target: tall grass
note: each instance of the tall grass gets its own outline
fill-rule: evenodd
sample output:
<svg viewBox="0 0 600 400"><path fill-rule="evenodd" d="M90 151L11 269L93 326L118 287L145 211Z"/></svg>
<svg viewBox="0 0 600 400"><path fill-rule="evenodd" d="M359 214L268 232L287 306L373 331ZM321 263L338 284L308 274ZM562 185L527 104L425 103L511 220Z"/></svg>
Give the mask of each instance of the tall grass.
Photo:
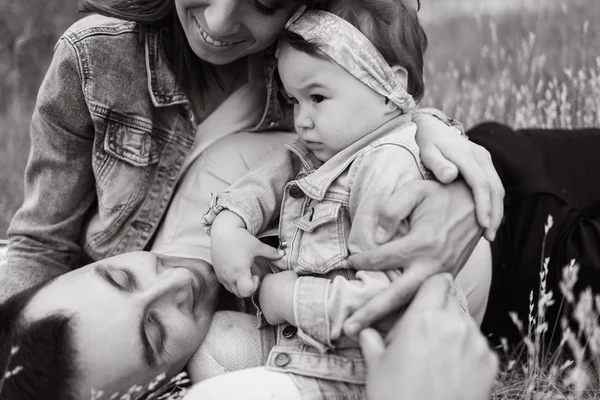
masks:
<svg viewBox="0 0 600 400"><path fill-rule="evenodd" d="M435 16L437 3L448 5L449 1L434 1L425 20L431 43L426 70L426 96L424 102L442 109L468 127L484 120L496 120L518 127L568 128L600 125L600 27L594 22L600 20L600 2L592 0L547 1L537 0L508 0L505 12L486 13L484 7L476 8L471 1L453 2L452 19L439 21ZM486 1L478 3L492 4Z"/></svg>
<svg viewBox="0 0 600 400"><path fill-rule="evenodd" d="M426 56L426 93L423 104L438 107L468 127L484 120L496 120L516 126L561 127L600 126L600 27L594 22L600 20L600 0L428 0L423 2L422 17L430 39L430 48ZM0 238L4 236L10 219L22 201L23 174L29 147L28 129L37 89L50 60L53 46L61 32L79 17L76 12L76 1L0 0Z"/></svg>
<svg viewBox="0 0 600 400"><path fill-rule="evenodd" d="M586 126L600 126L600 25L600 0L425 0L421 14L430 39L430 48L426 56L426 94L422 104L439 108L469 127L485 120L495 120L519 127L531 126L568 128ZM51 58L53 46L61 32L78 17L75 11L76 0L0 0L0 240L4 236L10 219L22 200L24 168L29 148L28 129L37 89ZM518 355L508 355L493 394L494 399L559 399L600 398L597 379L600 374L600 331L596 317L600 311L600 299L587 292L576 304L570 284L576 275L576 263L565 268L563 291L581 327L580 332L572 332L563 324L563 346L570 352L547 354L541 343L541 335L546 327L542 312L521 323L525 340L525 361ZM547 302L554 301L542 286L537 296ZM583 354L592 355L593 364L585 365ZM547 304L532 304L532 309L543 309ZM540 274L546 274L542 260Z"/></svg>

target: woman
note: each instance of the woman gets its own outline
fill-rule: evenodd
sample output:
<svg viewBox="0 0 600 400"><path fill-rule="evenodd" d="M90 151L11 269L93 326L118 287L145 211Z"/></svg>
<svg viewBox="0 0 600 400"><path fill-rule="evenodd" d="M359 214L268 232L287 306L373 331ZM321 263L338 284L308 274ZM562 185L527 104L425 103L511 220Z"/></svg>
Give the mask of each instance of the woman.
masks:
<svg viewBox="0 0 600 400"><path fill-rule="evenodd" d="M169 204L207 204L209 192L217 192L248 169L246 158L258 162L269 150L287 140L286 134L240 134L216 141L231 132L291 129L290 108L279 98L270 49L278 31L302 1L217 0L95 1L83 1L83 9L123 19L119 20L97 16L85 17L68 30L56 46L54 58L42 85L31 124L31 152L26 172L25 201L9 226L8 264L2 269L2 297L95 260L129 251L149 248L154 241L170 244L177 226L166 221L162 233L156 233ZM418 127L417 139L424 163L441 181L450 182L460 171L474 191L479 219L491 239L502 215L502 187L484 149L469 142L431 114L420 113L414 119ZM465 183L449 186L455 212L448 218L435 212L436 228L457 248L463 248L463 240L480 236L480 228L473 220L461 225L461 217L472 213L474 206L470 193L456 189ZM179 202L172 196L187 176L203 173L206 178L191 200ZM215 145L233 158L216 168L214 160L194 160L194 156ZM427 242L434 254L445 254L437 242ZM206 243L197 243L199 253L207 251Z"/></svg>
<svg viewBox="0 0 600 400"><path fill-rule="evenodd" d="M115 393L122 395L139 385L136 394L156 390L181 370L205 337L215 306L218 286L210 266L202 261L170 257L144 252L122 254L64 274L40 286L21 293L0 305L0 371L16 371L14 375L8 374L0 386L0 396L6 400L69 399L109 398ZM395 393L394 383L413 399L450 399L481 398L489 392L498 363L473 321L465 315L452 292L451 278L438 275L425 283L403 319L392 330L388 349L385 353L375 331L366 332L362 340L370 370L368 389L373 399L387 399ZM261 393L274 393L268 385L257 391L247 392L215 380L208 387L201 385L191 391L189 398L215 399L247 397L261 399ZM449 364L453 365L454 374L431 375ZM425 377L436 377L435 384L421 385ZM220 387L220 393L214 393L215 387Z"/></svg>

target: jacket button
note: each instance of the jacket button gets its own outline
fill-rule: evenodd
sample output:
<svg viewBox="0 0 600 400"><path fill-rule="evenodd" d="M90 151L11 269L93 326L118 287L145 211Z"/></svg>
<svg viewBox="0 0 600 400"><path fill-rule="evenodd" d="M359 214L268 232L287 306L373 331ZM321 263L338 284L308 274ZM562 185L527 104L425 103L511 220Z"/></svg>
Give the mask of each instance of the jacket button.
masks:
<svg viewBox="0 0 600 400"><path fill-rule="evenodd" d="M277 367L284 367L289 364L290 360L290 358L288 354L286 353L279 353L275 358L274 362Z"/></svg>
<svg viewBox="0 0 600 400"><path fill-rule="evenodd" d="M282 332L283 337L287 339L290 339L294 337L297 331L297 328L293 326L289 325L285 327Z"/></svg>
<svg viewBox="0 0 600 400"><path fill-rule="evenodd" d="M296 185L292 185L290 188L289 192L291 197L297 199L303 198L304 194L300 188Z"/></svg>

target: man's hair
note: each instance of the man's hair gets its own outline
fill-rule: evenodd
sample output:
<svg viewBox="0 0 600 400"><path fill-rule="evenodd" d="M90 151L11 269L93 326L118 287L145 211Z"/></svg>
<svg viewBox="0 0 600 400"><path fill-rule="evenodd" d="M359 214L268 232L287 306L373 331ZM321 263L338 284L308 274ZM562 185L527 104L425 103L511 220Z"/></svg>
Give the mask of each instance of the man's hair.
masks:
<svg viewBox="0 0 600 400"><path fill-rule="evenodd" d="M29 323L24 321L23 311L32 298L45 284L42 284L15 295L0 305L0 399L5 400L35 400L39 399L68 400L76 400L76 394L73 390L73 384L76 377L75 358L75 351L72 339L71 322L69 317L57 314Z"/></svg>
<svg viewBox="0 0 600 400"><path fill-rule="evenodd" d="M423 97L424 91L423 68L424 62L423 58L428 44L428 39L417 15L417 10L406 0L331 0L327 11L340 17L353 25L367 37L390 65L399 65L407 70L408 76L407 92L412 95L417 102ZM292 32L284 30L280 39L290 44L293 48L306 53L322 57L318 44L309 42Z"/></svg>

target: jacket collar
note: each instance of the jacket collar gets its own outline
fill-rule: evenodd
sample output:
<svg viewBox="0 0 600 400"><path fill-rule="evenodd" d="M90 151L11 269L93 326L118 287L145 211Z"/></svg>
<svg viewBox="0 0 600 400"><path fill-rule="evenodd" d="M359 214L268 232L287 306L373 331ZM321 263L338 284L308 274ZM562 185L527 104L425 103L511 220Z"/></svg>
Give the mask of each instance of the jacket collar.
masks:
<svg viewBox="0 0 600 400"><path fill-rule="evenodd" d="M298 156L309 174L297 181L298 185L306 195L319 201L323 199L330 186L369 145L391 133L408 125L411 120L410 114L403 114L389 121L371 133L355 142L324 163L318 160L314 155L303 143L300 139L286 145L287 148Z"/></svg>
<svg viewBox="0 0 600 400"><path fill-rule="evenodd" d="M156 30L150 29L146 35L145 46L146 69L148 80L148 87L153 104L157 107L164 107L179 104L187 104L189 102L183 90L177 81L175 74L169 66L165 54L160 50L159 36Z"/></svg>

